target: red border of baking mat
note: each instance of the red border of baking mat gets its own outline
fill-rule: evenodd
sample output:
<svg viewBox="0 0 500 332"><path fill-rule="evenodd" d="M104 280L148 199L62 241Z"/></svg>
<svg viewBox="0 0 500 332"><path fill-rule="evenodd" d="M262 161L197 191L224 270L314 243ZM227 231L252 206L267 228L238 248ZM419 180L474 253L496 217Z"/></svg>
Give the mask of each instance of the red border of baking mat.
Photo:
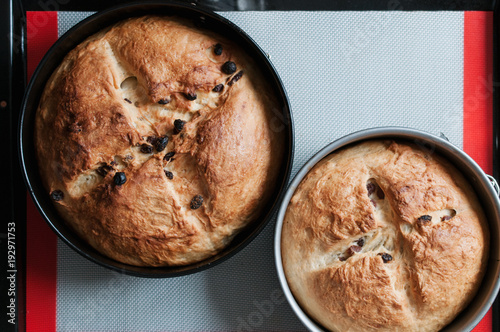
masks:
<svg viewBox="0 0 500 332"><path fill-rule="evenodd" d="M487 173L491 174L492 168L493 135L492 122L492 81L491 76L492 70L493 12L464 12L464 106L463 143L464 151L470 155ZM26 325L27 331L43 332L48 331L56 331L57 269L57 238L39 214L32 200L28 197L27 208L26 316ZM58 38L57 12L27 12L27 58L28 78L32 75L37 65L45 53ZM492 320L492 314L491 309L483 320L479 323L473 332L491 332Z"/></svg>
<svg viewBox="0 0 500 332"><path fill-rule="evenodd" d="M47 332L56 332L57 271L57 238L38 212L32 200L28 196L27 203L27 226L26 289L26 331ZM58 38L58 31L57 12L47 12L38 11L26 13L27 22L26 26L27 32L27 76L31 77L38 64L50 47Z"/></svg>
<svg viewBox="0 0 500 332"><path fill-rule="evenodd" d="M463 105L463 149L468 154L478 163L487 174L492 174L493 162L492 163L493 151L493 84L492 80L493 66L493 12L464 12L464 62ZM490 309L487 314L473 331L478 332L492 331L492 310Z"/></svg>

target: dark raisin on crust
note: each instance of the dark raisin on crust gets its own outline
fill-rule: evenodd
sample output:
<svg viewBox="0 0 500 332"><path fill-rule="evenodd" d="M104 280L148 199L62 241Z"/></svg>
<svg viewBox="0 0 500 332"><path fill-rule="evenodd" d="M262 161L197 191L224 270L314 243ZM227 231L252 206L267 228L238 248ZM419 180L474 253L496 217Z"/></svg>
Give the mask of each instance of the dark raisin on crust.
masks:
<svg viewBox="0 0 500 332"><path fill-rule="evenodd" d="M231 86L240 79L243 75L243 71L239 71L236 75L234 75L228 83L228 86Z"/></svg>
<svg viewBox="0 0 500 332"><path fill-rule="evenodd" d="M221 44L217 43L214 47L213 50L215 55L221 55L223 50L223 48Z"/></svg>
<svg viewBox="0 0 500 332"><path fill-rule="evenodd" d="M170 101L170 99L166 98L162 99L161 98L158 102L158 104L163 105L168 104Z"/></svg>
<svg viewBox="0 0 500 332"><path fill-rule="evenodd" d="M159 152L163 151L166 147L168 143L168 137L166 136L164 136L159 138L155 141L154 145L157 151L158 152Z"/></svg>
<svg viewBox="0 0 500 332"><path fill-rule="evenodd" d="M430 215L423 215L417 219L417 223L419 226L423 226L429 224L431 222L432 218Z"/></svg>
<svg viewBox="0 0 500 332"><path fill-rule="evenodd" d="M191 209L197 209L201 207L203 203L203 197L200 195L195 195L191 201L190 205Z"/></svg>
<svg viewBox="0 0 500 332"><path fill-rule="evenodd" d="M175 152L173 151L166 153L163 159L166 161L171 161L173 156L175 155Z"/></svg>
<svg viewBox="0 0 500 332"><path fill-rule="evenodd" d="M125 101L130 104L132 104L132 100L131 102L128 98L124 98L124 102Z"/></svg>
<svg viewBox="0 0 500 332"><path fill-rule="evenodd" d="M185 121L178 119L177 118L174 122L174 134L177 134L181 132L184 127L185 123Z"/></svg>
<svg viewBox="0 0 500 332"><path fill-rule="evenodd" d="M153 146L152 146L148 144L145 143L141 145L140 150L141 152L146 154L154 152L153 151Z"/></svg>
<svg viewBox="0 0 500 332"><path fill-rule="evenodd" d="M118 186L124 185L127 180L126 176L124 172L116 172L113 178L114 184Z"/></svg>
<svg viewBox="0 0 500 332"><path fill-rule="evenodd" d="M211 90L214 92L221 92L223 90L224 86L223 84L218 84Z"/></svg>
<svg viewBox="0 0 500 332"><path fill-rule="evenodd" d="M385 197L385 194L378 184L369 181L366 186L368 196L371 196L374 192L376 196L375 198L382 199L386 198Z"/></svg>
<svg viewBox="0 0 500 332"><path fill-rule="evenodd" d="M224 63L221 68L223 72L224 73L229 75L235 73L237 69L237 67L235 63L231 61L228 61Z"/></svg>
<svg viewBox="0 0 500 332"><path fill-rule="evenodd" d="M354 255L354 254L359 252L363 249L359 246L357 245L353 245L347 250L347 254L350 256Z"/></svg>
<svg viewBox="0 0 500 332"><path fill-rule="evenodd" d="M376 187L372 182L368 182L366 186L367 188L368 196L370 196L374 191L375 193Z"/></svg>
<svg viewBox="0 0 500 332"><path fill-rule="evenodd" d="M365 243L365 239L363 238L361 238L356 241L356 242L359 247L363 247Z"/></svg>
<svg viewBox="0 0 500 332"><path fill-rule="evenodd" d="M197 97L196 93L185 93L184 95L187 100L192 101L197 99Z"/></svg>
<svg viewBox="0 0 500 332"><path fill-rule="evenodd" d="M64 197L64 193L60 190L55 190L50 193L51 198L55 201L61 201Z"/></svg>
<svg viewBox="0 0 500 332"><path fill-rule="evenodd" d="M96 171L97 173L103 177L105 177L112 169L113 171L113 167L106 164L104 165L99 167Z"/></svg>
<svg viewBox="0 0 500 332"><path fill-rule="evenodd" d="M384 263L388 263L388 262L392 261L393 257L389 254L385 253L380 253L377 255L380 255Z"/></svg>
<svg viewBox="0 0 500 332"><path fill-rule="evenodd" d="M339 256L339 261L346 261L347 259L347 257L341 256Z"/></svg>
<svg viewBox="0 0 500 332"><path fill-rule="evenodd" d="M165 171L165 174L168 179L172 180L174 176L173 177L173 173L169 171Z"/></svg>
<svg viewBox="0 0 500 332"><path fill-rule="evenodd" d="M376 193L376 194L379 199L383 199L385 198L385 194L381 188L379 187L378 186Z"/></svg>
<svg viewBox="0 0 500 332"><path fill-rule="evenodd" d="M155 144L158 139L158 137L154 136L148 136L146 140L149 143L153 145Z"/></svg>

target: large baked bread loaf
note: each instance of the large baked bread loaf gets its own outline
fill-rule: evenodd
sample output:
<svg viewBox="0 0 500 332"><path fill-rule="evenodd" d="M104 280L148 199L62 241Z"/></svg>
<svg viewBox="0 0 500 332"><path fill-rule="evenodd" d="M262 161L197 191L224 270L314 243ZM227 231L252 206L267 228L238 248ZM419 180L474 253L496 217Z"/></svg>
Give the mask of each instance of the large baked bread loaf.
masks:
<svg viewBox="0 0 500 332"><path fill-rule="evenodd" d="M161 266L190 264L214 255L227 245L239 231L258 217L274 190L283 154L283 139L273 131L270 124L278 107L272 90L249 56L235 44L219 35L199 29L187 21L169 17L149 16L125 20L87 39L68 54L49 80L41 98L36 118L35 143L42 179L59 212L74 230L100 252L118 261L139 266Z"/></svg>
<svg viewBox="0 0 500 332"><path fill-rule="evenodd" d="M305 177L291 199L283 223L281 244L283 265L288 284L301 307L318 323L331 331L437 331L452 321L474 296L481 282L485 270L488 250L488 232L484 215L474 192L461 174L450 164L435 154L408 143L376 140L361 143L331 154L318 163Z"/></svg>

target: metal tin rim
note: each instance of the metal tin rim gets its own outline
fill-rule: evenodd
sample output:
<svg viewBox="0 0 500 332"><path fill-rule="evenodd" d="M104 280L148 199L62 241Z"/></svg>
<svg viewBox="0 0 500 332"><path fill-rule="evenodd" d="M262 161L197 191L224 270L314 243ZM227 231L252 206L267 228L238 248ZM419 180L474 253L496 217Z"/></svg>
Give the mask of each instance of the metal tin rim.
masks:
<svg viewBox="0 0 500 332"><path fill-rule="evenodd" d="M190 4L171 1L165 2L148 1L119 5L94 14L77 24L60 37L45 55L36 69L27 87L22 104L18 131L20 164L25 182L31 197L43 218L60 239L82 256L104 267L133 276L155 278L175 277L201 271L224 261L231 257L249 244L264 228L272 218L284 194L291 172L294 150L294 135L293 122L289 100L283 84L276 70L266 54L254 40L235 24L214 12L198 8L195 4ZM99 253L73 234L58 215L51 203L43 196L44 190L40 180L33 146L33 123L39 99L49 77L67 53L87 37L123 19L140 16L148 14L165 15L182 17L200 22L208 29L233 38L254 56L256 61L276 91L281 109L275 111L274 115L287 139L285 150L286 155L284 159L274 197L260 217L249 228L238 234L228 248L216 255L203 261L186 266L174 267L137 267L117 262Z"/></svg>
<svg viewBox="0 0 500 332"><path fill-rule="evenodd" d="M483 208L490 223L490 250L487 270L477 294L465 310L451 323L442 331L471 331L481 320L488 311L497 296L500 286L500 251L499 247L500 229L500 204L498 196L486 175L473 159L464 152L443 138L416 129L401 127L376 127L355 132L341 138L329 144L310 158L294 177L283 199L278 213L275 230L274 246L275 262L279 280L286 298L295 313L304 325L311 331L325 331L322 327L308 316L301 308L295 299L288 285L283 268L281 254L281 234L284 218L289 202L298 186L307 173L322 159L333 152L348 145L371 139L396 139L413 141L422 147L428 149L432 152L436 151L450 161L467 176L474 176L468 179L483 203Z"/></svg>

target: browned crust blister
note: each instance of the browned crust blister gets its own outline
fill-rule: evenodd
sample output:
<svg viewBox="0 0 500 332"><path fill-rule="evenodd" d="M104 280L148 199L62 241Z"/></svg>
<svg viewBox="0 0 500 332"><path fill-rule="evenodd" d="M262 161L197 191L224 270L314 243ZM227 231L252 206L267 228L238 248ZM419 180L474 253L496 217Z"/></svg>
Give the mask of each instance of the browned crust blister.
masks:
<svg viewBox="0 0 500 332"><path fill-rule="evenodd" d="M450 164L435 154L408 143L389 141L368 141L332 154L322 160L306 175L289 203L282 230L282 255L285 274L294 296L307 313L325 327L333 331L437 331L449 323L470 301L478 289L485 271L489 240L485 218L474 192L462 175Z"/></svg>
<svg viewBox="0 0 500 332"><path fill-rule="evenodd" d="M213 33L199 30L186 21L173 18L149 16L124 21L89 38L69 53L50 79L42 96L36 117L35 142L42 179L58 210L70 225L97 250L121 262L143 266L183 265L199 261L215 254L228 244L235 234L260 213L275 183L283 150L283 138L271 130L269 124L277 105L271 91L251 59L231 42ZM235 66L237 71L229 72L224 66Z"/></svg>

